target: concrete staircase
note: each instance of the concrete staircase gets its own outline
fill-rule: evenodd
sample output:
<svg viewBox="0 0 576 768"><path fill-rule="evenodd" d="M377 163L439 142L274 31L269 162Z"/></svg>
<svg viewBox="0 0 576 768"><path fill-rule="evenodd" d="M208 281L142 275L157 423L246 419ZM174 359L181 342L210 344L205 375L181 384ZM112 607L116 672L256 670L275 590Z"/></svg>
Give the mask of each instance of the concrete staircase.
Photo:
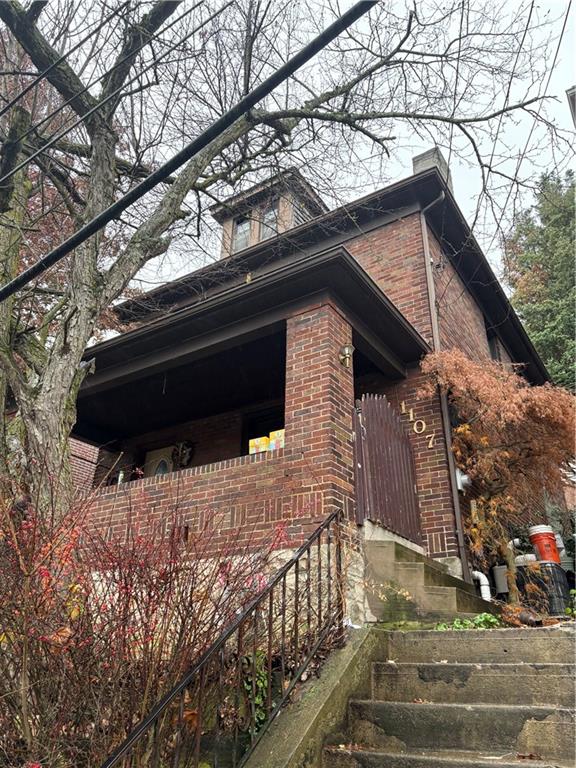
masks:
<svg viewBox="0 0 576 768"><path fill-rule="evenodd" d="M533 768L551 765L573 767L575 763L574 730L574 631L562 629L528 629L524 630L381 632L382 659L372 664L371 699L349 701L346 731L332 736L325 744L322 768L487 768L529 765Z"/></svg>
<svg viewBox="0 0 576 768"><path fill-rule="evenodd" d="M461 615L473 615L494 610L494 606L477 595L475 587L451 575L443 564L395 541L374 540L365 542L366 574L366 591L368 608L377 621L392 622L407 620L433 620Z"/></svg>

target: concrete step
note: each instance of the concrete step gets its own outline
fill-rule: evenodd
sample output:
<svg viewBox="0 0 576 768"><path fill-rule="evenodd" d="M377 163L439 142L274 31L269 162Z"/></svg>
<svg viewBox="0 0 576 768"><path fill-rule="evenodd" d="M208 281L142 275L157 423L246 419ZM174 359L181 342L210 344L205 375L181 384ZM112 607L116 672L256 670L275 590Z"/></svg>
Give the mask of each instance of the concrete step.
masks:
<svg viewBox="0 0 576 768"><path fill-rule="evenodd" d="M473 613L496 612L498 608L492 603L484 600L477 595L460 588L445 586L427 586L416 598L423 611L445 616L452 617L460 613Z"/></svg>
<svg viewBox="0 0 576 768"><path fill-rule="evenodd" d="M490 704L433 704L399 703L352 700L349 704L349 731L352 744L381 750L402 751L425 750L429 748L481 751L486 750L540 755L545 760L570 760L574 758L574 712L567 709L545 706L514 706Z"/></svg>
<svg viewBox="0 0 576 768"><path fill-rule="evenodd" d="M530 768L551 768L551 762L532 759L528 760L517 757L515 753L500 753L489 750L485 752L442 750L407 753L376 751L367 751L342 745L338 747L325 748L323 759L323 768L496 768L517 768L529 764ZM554 766L564 765L568 768L573 768L573 764L570 762L554 760Z"/></svg>
<svg viewBox="0 0 576 768"><path fill-rule="evenodd" d="M398 662L438 662L443 661L455 663L506 663L510 661L516 663L555 663L574 664L575 634L574 629L567 628L542 628L446 631L434 631L390 632L374 630L381 636L378 641L382 651L382 660L391 659Z"/></svg>
<svg viewBox="0 0 576 768"><path fill-rule="evenodd" d="M474 615L495 610L494 606L484 601L477 595L475 587L449 574L445 565L397 542L376 540L365 542L366 567L367 603L377 621L390 622L417 620L440 620L464 613Z"/></svg>
<svg viewBox="0 0 576 768"><path fill-rule="evenodd" d="M374 561L376 566L380 563L417 562L423 562L448 574L448 568L442 563L397 542L393 541L367 540L365 544L366 557L369 562Z"/></svg>
<svg viewBox="0 0 576 768"><path fill-rule="evenodd" d="M396 568L397 578L408 590L422 587L437 586L452 587L461 589L476 596L477 592L473 584L469 584L447 573L434 564L432 565L428 562L396 562Z"/></svg>
<svg viewBox="0 0 576 768"><path fill-rule="evenodd" d="M420 699L426 702L453 703L483 703L535 705L554 705L560 707L570 707L574 705L576 664L564 664L468 663L409 663L379 662L372 665L372 696L374 700L386 701L409 702Z"/></svg>

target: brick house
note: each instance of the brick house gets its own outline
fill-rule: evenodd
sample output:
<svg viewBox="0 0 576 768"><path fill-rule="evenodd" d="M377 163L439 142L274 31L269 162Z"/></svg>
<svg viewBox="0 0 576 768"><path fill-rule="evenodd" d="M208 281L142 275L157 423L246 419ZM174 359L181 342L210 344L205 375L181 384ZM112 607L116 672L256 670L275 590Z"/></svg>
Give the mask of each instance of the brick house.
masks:
<svg viewBox="0 0 576 768"><path fill-rule="evenodd" d="M549 377L453 198L448 170L437 149L414 159L414 175L330 212L298 172L288 171L214 207L211 212L223 230L221 259L118 308L130 331L88 349L86 358L95 358L95 371L82 386L72 447L80 484L97 486L92 503L93 519L122 535L137 494L146 500L150 520L161 520L175 503L188 526L199 526L207 509L218 514L214 546L233 531L241 537L267 533L277 522L285 521L291 545L298 545L333 509L341 509L366 530L372 520L462 574L463 547L459 482L449 449L450 419L447 404L438 396L422 399L419 361L429 350L459 347L474 358L523 363L524 376L536 385ZM411 457L386 456L386 440L374 430L383 447L376 470L364 481L392 485L402 476L392 500L391 518L381 513L387 498L372 499L370 511L360 497L361 399L367 395L386 396L376 399L401 444L410 446ZM249 454L249 440L284 429L284 446ZM403 524L405 501L417 515L416 528ZM406 502L415 485L417 494Z"/></svg>

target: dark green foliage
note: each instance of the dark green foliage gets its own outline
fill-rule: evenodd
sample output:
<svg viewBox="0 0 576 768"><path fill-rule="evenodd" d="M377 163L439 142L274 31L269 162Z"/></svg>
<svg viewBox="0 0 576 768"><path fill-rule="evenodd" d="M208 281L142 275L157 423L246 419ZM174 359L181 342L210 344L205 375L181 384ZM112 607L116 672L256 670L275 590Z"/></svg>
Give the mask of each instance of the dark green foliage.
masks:
<svg viewBox="0 0 576 768"><path fill-rule="evenodd" d="M498 617L488 613L482 613L471 619L465 618L456 618L450 623L444 622L438 623L434 629L441 631L456 630L479 629L490 629L502 627L502 622Z"/></svg>
<svg viewBox="0 0 576 768"><path fill-rule="evenodd" d="M567 172L564 178L552 174L543 176L539 183L534 207L518 216L512 235L505 242L505 257L506 279L513 291L512 302L519 314L536 348L546 365L555 383L576 392L575 367L576 346L575 285L575 203L574 198L575 186L573 172Z"/></svg>
<svg viewBox="0 0 576 768"><path fill-rule="evenodd" d="M243 660L243 683L248 700L251 712L251 726L256 734L268 718L267 701L268 680L267 665L267 656L263 651L257 650L254 656L245 656Z"/></svg>

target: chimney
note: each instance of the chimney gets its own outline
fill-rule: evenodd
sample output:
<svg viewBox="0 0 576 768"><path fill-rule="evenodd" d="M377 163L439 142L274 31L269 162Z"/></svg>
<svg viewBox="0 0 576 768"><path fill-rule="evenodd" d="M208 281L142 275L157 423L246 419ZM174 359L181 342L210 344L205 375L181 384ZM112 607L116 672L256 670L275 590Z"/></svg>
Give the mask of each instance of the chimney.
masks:
<svg viewBox="0 0 576 768"><path fill-rule="evenodd" d="M446 182L451 192L453 193L453 188L450 170L446 161L439 147L435 146L425 152L414 157L412 161L413 167L413 174L415 175L431 168L436 168L440 173L442 177Z"/></svg>

